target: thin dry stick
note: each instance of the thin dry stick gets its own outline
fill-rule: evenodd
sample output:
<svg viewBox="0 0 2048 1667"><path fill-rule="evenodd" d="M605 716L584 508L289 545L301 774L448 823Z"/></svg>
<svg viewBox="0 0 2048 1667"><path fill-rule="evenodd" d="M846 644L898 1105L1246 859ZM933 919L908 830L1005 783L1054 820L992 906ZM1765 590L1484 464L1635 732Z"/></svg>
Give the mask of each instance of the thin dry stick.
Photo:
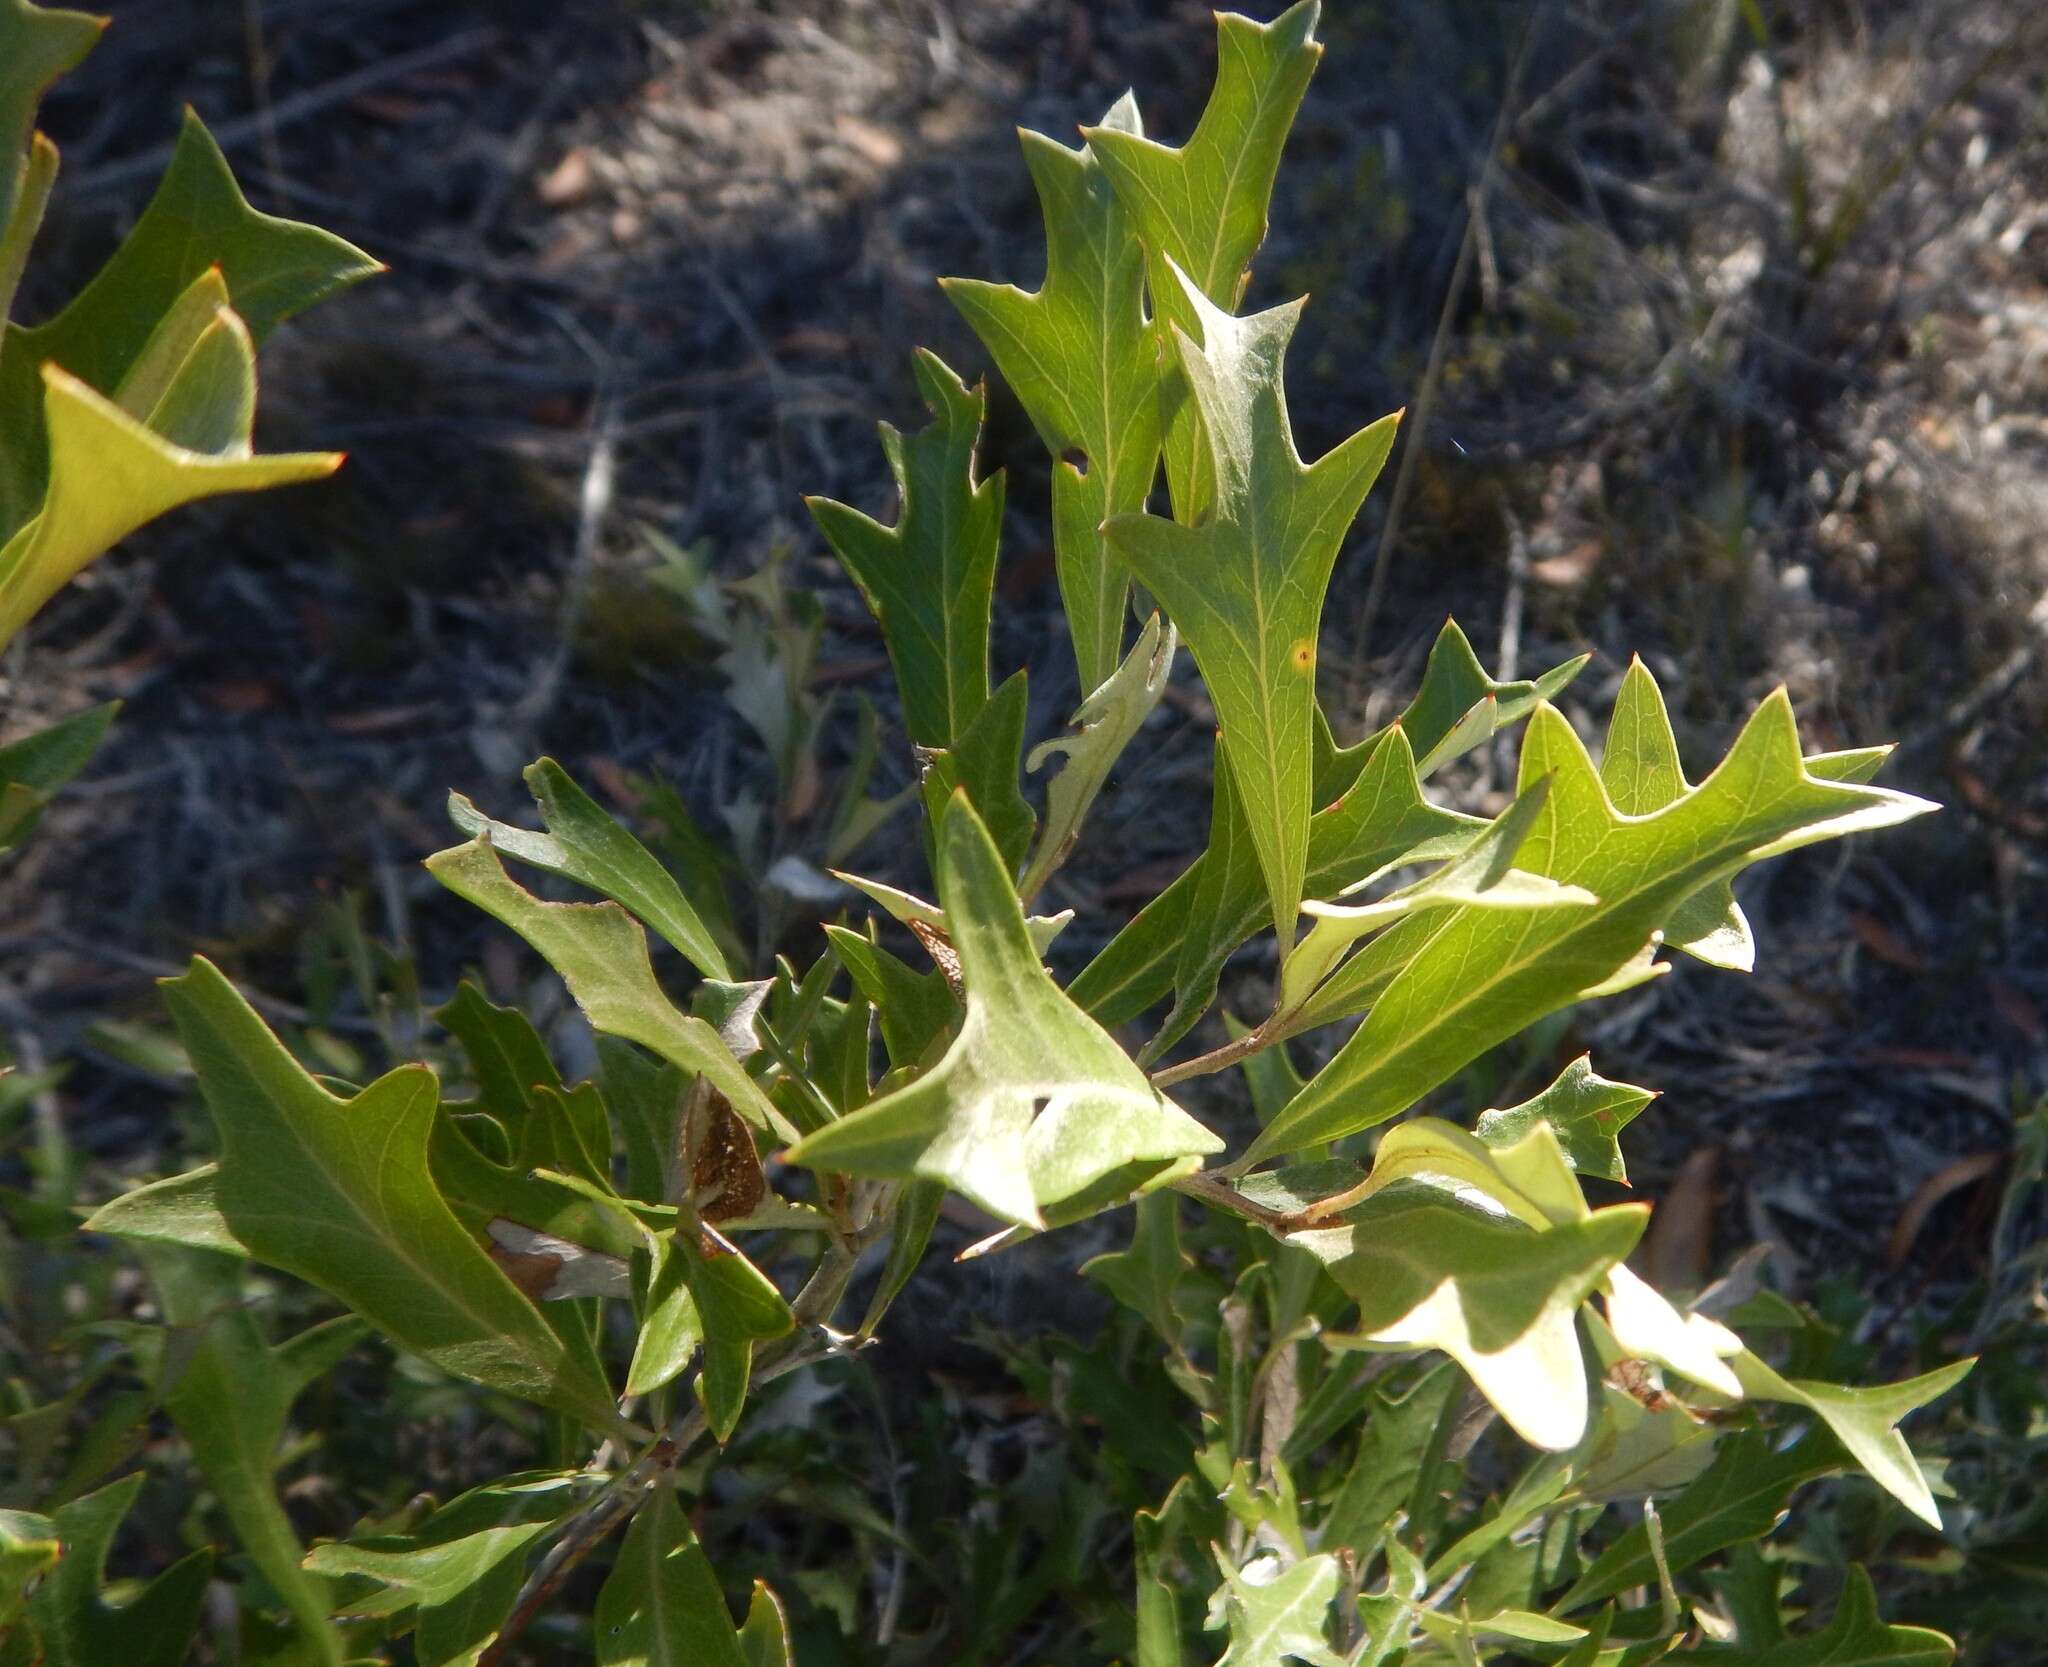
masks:
<svg viewBox="0 0 2048 1667"><path fill-rule="evenodd" d="M266 113L225 122L208 130L224 152L261 139L266 131L275 131L317 115L373 89L458 59L475 55L499 40L499 31L489 26L465 31L407 53L400 54L274 103ZM71 193L100 191L159 173L175 152L175 144L167 144L82 173L65 183Z"/></svg>
<svg viewBox="0 0 2048 1667"><path fill-rule="evenodd" d="M1467 223L1444 299L1422 381L1409 420L1405 422L1405 443L1388 505L1387 517L1376 552L1367 593L1359 614L1353 640L1354 657L1361 665L1366 661L1371 634L1382 599L1392 549L1400 529L1402 514L1437 396L1459 296L1463 293L1478 246L1485 208L1498 173L1499 156L1512 125L1513 114L1532 49L1550 9L1547 1L1530 20L1510 73L1478 182L1470 195Z"/></svg>

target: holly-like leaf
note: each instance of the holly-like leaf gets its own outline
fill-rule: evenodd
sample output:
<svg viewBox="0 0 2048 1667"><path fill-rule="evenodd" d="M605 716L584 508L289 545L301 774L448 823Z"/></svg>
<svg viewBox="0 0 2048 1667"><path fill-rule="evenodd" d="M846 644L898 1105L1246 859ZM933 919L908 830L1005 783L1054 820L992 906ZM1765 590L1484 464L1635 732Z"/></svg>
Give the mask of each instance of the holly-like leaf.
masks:
<svg viewBox="0 0 2048 1667"><path fill-rule="evenodd" d="M1887 1624L1879 1616L1874 1588L1864 1567L1852 1564L1830 1624L1820 1631L1758 1647L1703 1642L1692 1658L1721 1667L1945 1667L1955 1658L1955 1644L1941 1633L1925 1628Z"/></svg>
<svg viewBox="0 0 2048 1667"><path fill-rule="evenodd" d="M543 834L497 822L481 814L465 796L450 794L450 819L471 838L487 834L498 850L532 866L570 878L616 901L671 945L706 977L729 983L734 976L716 939L674 877L639 842L581 790L554 759L542 758L523 773L548 830Z"/></svg>
<svg viewBox="0 0 2048 1667"><path fill-rule="evenodd" d="M1516 854L1519 867L1592 892L1600 902L1585 908L1510 915L1461 908L1424 937L1405 921L1352 958L1361 962L1392 941L1404 960L1382 987L1365 1022L1287 1109L1253 1144L1246 1161L1335 1139L1394 1116L1492 1046L1543 1015L1625 977L1679 901L1757 860L1822 839L1902 822L1934 807L1909 795L1825 781L1805 769L1789 702L1781 690L1763 702L1712 776L1652 815L1630 817L1615 809L1571 726L1551 707L1538 708L1524 740L1520 788L1552 777L1544 811Z"/></svg>
<svg viewBox="0 0 2048 1667"><path fill-rule="evenodd" d="M948 747L925 753L921 789L929 828L935 832L955 791L963 791L994 839L1007 869L1014 874L1022 867L1038 818L1018 785L1029 699L1027 674L1021 670L1005 680Z"/></svg>
<svg viewBox="0 0 2048 1667"><path fill-rule="evenodd" d="M1320 616L1331 572L1352 519L1390 451L1398 416L1382 419L1309 466L1296 453L1282 389L1282 359L1300 312L1299 302L1241 319L1220 311L1182 277L1182 292L1198 323L1199 339L1176 328L1174 339L1215 461L1214 503L1205 521L1192 528L1155 516L1119 516L1106 526L1111 547L1159 599L1192 650L1220 717L1220 751L1241 805L1279 931L1290 939L1304 884L1313 796L1310 766L1316 706L1314 676Z"/></svg>
<svg viewBox="0 0 2048 1667"><path fill-rule="evenodd" d="M1124 662L1083 701L1070 722L1073 733L1040 743L1028 755L1025 768L1035 775L1057 754L1066 760L1046 788L1046 823L1018 890L1028 904L1077 844L1084 819L1118 759L1158 702L1166 688L1178 640L1176 632L1154 612Z"/></svg>
<svg viewBox="0 0 2048 1667"><path fill-rule="evenodd" d="M1299 1007L1357 940L1419 911L1455 908L1543 913L1587 907L1598 901L1591 892L1515 868L1514 855L1541 812L1548 792L1547 780L1537 780L1487 828L1469 840L1457 854L1424 877L1371 904L1307 901L1308 931L1284 956L1277 1009L1285 1014Z"/></svg>
<svg viewBox="0 0 2048 1667"><path fill-rule="evenodd" d="M717 1578L669 1487L661 1486L634 1517L611 1572L598 1595L592 1628L599 1667L750 1667L751 1658L728 1611Z"/></svg>
<svg viewBox="0 0 2048 1667"><path fill-rule="evenodd" d="M1319 1257L1342 1288L1359 1302L1357 1344L1440 1348L1459 1362L1512 1428L1532 1445L1557 1451L1573 1447L1584 1435L1587 1391L1574 1319L1577 1307L1637 1242L1649 1215L1646 1207L1625 1205L1593 1212L1585 1220L1538 1230L1464 1201L1453 1189L1401 1179L1349 1210L1336 1225L1290 1233L1286 1239Z"/></svg>
<svg viewBox="0 0 2048 1667"><path fill-rule="evenodd" d="M1663 808L1690 791L1661 691L1639 657L1632 660L1618 693L1610 719L1601 766L1601 779L1615 808L1626 815L1647 815ZM1730 970L1752 971L1755 958L1755 937L1725 877L1679 903L1665 929L1666 943L1707 963Z"/></svg>
<svg viewBox="0 0 2048 1667"><path fill-rule="evenodd" d="M24 1657L42 1667L103 1667L116 1662L128 1667L179 1667L191 1646L213 1562L212 1548L202 1548L179 1560L118 1608L102 1593L106 1563L116 1533L146 1480L139 1471L58 1509L49 1518L64 1549L58 1563L27 1596L28 1620L36 1646Z"/></svg>
<svg viewBox="0 0 2048 1667"><path fill-rule="evenodd" d="M422 1066L400 1066L350 1098L332 1095L303 1070L216 968L197 957L186 974L161 986L221 1135L218 1202L235 1238L255 1257L328 1291L394 1340L455 1373L554 1408L600 1429L622 1430L609 1388L561 1340L458 1222L430 1176L427 1148L438 1102L436 1079Z"/></svg>
<svg viewBox="0 0 2048 1667"><path fill-rule="evenodd" d="M861 992L874 1006L891 1066L901 1068L916 1066L952 1026L962 1009L943 974L937 970L921 973L861 935L837 926L825 928L829 942Z"/></svg>
<svg viewBox="0 0 2048 1667"><path fill-rule="evenodd" d="M1578 676L1592 656L1579 655L1533 680L1496 680L1484 670L1461 627L1448 617L1433 644L1416 694L1397 720L1408 735L1416 756L1418 775L1425 780L1446 764L1528 716L1541 702L1551 701Z"/></svg>
<svg viewBox="0 0 2048 1667"><path fill-rule="evenodd" d="M704 1370L697 1385L713 1435L722 1442L731 1435L743 1406L755 1343L787 1334L793 1328L793 1314L773 1283L716 1231L707 1227L699 1240L687 1228L678 1232L673 1241L704 1332L706 1352Z"/></svg>
<svg viewBox="0 0 2048 1667"><path fill-rule="evenodd" d="M1975 1358L1956 1362L1930 1373L1889 1385L1852 1387L1807 1380L1786 1380L1754 1353L1744 1352L1734 1360L1734 1374L1752 1398L1798 1404L1816 1413L1871 1478L1931 1528L1941 1529L1939 1512L1926 1481L1897 1426L1908 1414L1940 1397L1969 1374Z"/></svg>
<svg viewBox="0 0 2048 1667"><path fill-rule="evenodd" d="M1592 1068L1589 1055L1580 1055L1545 1091L1515 1107L1482 1111L1473 1131L1488 1146L1503 1147L1518 1141L1539 1121L1550 1124L1575 1171L1626 1184L1626 1172L1617 1136L1655 1098L1657 1092L1603 1079Z"/></svg>
<svg viewBox="0 0 2048 1667"><path fill-rule="evenodd" d="M1025 131L1019 137L1041 204L1047 235L1047 274L1038 292L962 278L942 279L943 288L981 338L1054 458L1052 493L1055 562L1082 689L1094 690L1111 676L1120 656L1129 576L1108 553L1099 529L1110 516L1141 511L1157 474L1162 414L1154 331L1144 309L1144 251L1089 144L1073 151L1041 134ZM1101 129L1134 136L1143 134L1135 101L1128 93L1105 115Z"/></svg>
<svg viewBox="0 0 2048 1667"><path fill-rule="evenodd" d="M881 624L903 701L906 724L915 743L932 749L953 746L989 697L988 652L991 599L1004 492L1002 471L977 482L973 461L986 403L980 389L970 389L934 355L920 351L915 362L919 387L935 422L917 435L906 436L884 423L879 432L902 502L898 525L891 529L843 504L821 498L807 499L811 513Z"/></svg>
<svg viewBox="0 0 2048 1667"><path fill-rule="evenodd" d="M232 431L221 445L193 448L166 437L123 413L84 382L51 364L43 368L49 463L47 490L38 512L0 548L0 645L11 639L54 593L94 559L139 527L174 508L203 498L322 478L341 464L338 454L282 454L257 458L250 447L248 419L253 417L253 347L238 316L224 310L196 345L176 394L207 400L197 417L224 415ZM216 432L191 438L221 439Z"/></svg>
<svg viewBox="0 0 2048 1667"><path fill-rule="evenodd" d="M174 1334L163 1354L156 1396L177 1424L208 1484L235 1528L239 1545L292 1616L299 1661L337 1667L348 1657L342 1637L327 1621L332 1602L327 1583L301 1569L302 1545L280 1501L276 1473L288 1413L298 1395L360 1341L367 1329L352 1315L324 1323L274 1349L266 1340L254 1313L243 1301L241 1261L155 1245L144 1255Z"/></svg>
<svg viewBox="0 0 2048 1667"><path fill-rule="evenodd" d="M0 854L27 839L42 811L58 788L84 768L103 738L121 703L109 702L27 735L0 749Z"/></svg>
<svg viewBox="0 0 2048 1667"><path fill-rule="evenodd" d="M9 325L0 341L0 536L12 534L33 514L64 471L64 451L83 445L86 459L97 459L96 447L118 442L65 408L95 394L112 399L162 319L194 283L216 267L249 342L261 342L275 323L382 269L378 262L322 230L255 212L243 198L219 150L196 116L188 112L171 164L141 219L93 281L58 316L32 330ZM331 461L279 459L218 464L182 482L183 500L217 491L247 490L331 468ZM71 550L83 533L127 520L115 539L169 506L161 479L148 496L127 487L119 495L127 514L107 508L62 544ZM142 451L133 433L122 435L131 454ZM154 458L159 477L178 459ZM55 523L43 535L57 547ZM87 462L73 460L74 476Z"/></svg>
<svg viewBox="0 0 2048 1667"><path fill-rule="evenodd" d="M1341 1667L1343 1658L1328 1645L1327 1625L1343 1577L1336 1556L1323 1552L1282 1569L1273 1554L1267 1554L1243 1570L1224 1569L1223 1610L1230 1643L1216 1667L1276 1667L1286 1659L1300 1660L1316 1667Z"/></svg>
<svg viewBox="0 0 2048 1667"><path fill-rule="evenodd" d="M39 99L51 84L82 61L96 43L108 20L76 11L47 9L24 0L0 0L0 326L4 326L27 247L36 230L55 161L54 147L33 132Z"/></svg>
<svg viewBox="0 0 2048 1667"><path fill-rule="evenodd" d="M219 1207L217 1165L210 1164L150 1183L105 1203L82 1224L83 1229L146 1242L153 1241L245 1257L249 1252L234 1235Z"/></svg>
<svg viewBox="0 0 2048 1667"><path fill-rule="evenodd" d="M749 1123L782 1139L794 1139L794 1132L706 1020L680 1013L656 982L641 925L618 904L557 904L538 900L508 877L489 837L435 854L424 863L438 881L524 937L562 978L594 1029L638 1043L688 1073L707 1077Z"/></svg>
<svg viewBox="0 0 2048 1667"><path fill-rule="evenodd" d="M1216 84L1188 143L1174 148L1143 137L1134 126L1109 123L1082 132L1145 252L1149 295L1159 340L1159 363L1174 364L1172 331L1199 337L1198 317L1177 274L1183 274L1215 307L1234 312L1242 296L1251 260L1266 233L1269 202L1282 148L1323 48L1313 38L1320 0L1301 0L1269 24L1219 12ZM1177 519L1191 525L1208 510L1214 488L1214 461L1200 433L1201 420L1176 376L1163 383L1166 473Z"/></svg>
<svg viewBox="0 0 2048 1667"><path fill-rule="evenodd" d="M823 1169L894 1179L938 1179L1007 1222L1034 1227L1088 1213L1187 1171L1222 1142L1162 1097L1114 1041L1068 1000L1046 972L1032 947L1020 902L989 835L969 806L956 797L939 833L940 892L961 966L967 1009L959 1034L941 1061L922 1077L812 1135L792 1150L791 1159Z"/></svg>

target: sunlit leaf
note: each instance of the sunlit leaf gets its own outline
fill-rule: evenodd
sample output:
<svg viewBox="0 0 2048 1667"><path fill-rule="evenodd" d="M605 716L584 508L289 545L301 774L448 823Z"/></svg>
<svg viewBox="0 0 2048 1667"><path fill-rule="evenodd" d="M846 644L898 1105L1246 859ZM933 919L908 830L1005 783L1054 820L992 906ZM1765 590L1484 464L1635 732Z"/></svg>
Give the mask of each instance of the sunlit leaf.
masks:
<svg viewBox="0 0 2048 1667"><path fill-rule="evenodd" d="M1274 1667L1288 1658L1310 1663L1315 1667L1341 1667L1343 1658L1330 1648L1326 1631L1342 1578L1338 1560L1331 1554L1313 1555L1283 1570L1270 1554L1241 1571L1225 1569L1224 1614L1230 1644L1216 1667Z"/></svg>
<svg viewBox="0 0 2048 1667"><path fill-rule="evenodd" d="M1240 15L1219 13L1215 85L1194 132L1184 146L1171 147L1141 136L1136 125L1111 122L1082 132L1145 252L1148 287L1162 365L1174 364L1171 331L1198 337L1197 315L1173 273L1178 268L1215 307L1234 312L1242 295L1252 257L1266 234L1269 203L1282 149L1323 48L1313 38L1320 0L1301 0L1265 25ZM1177 518L1190 525L1208 509L1214 484L1213 461L1200 435L1200 420L1175 377L1163 383L1166 474Z"/></svg>
<svg viewBox="0 0 2048 1667"><path fill-rule="evenodd" d="M922 1077L805 1139L789 1156L813 1167L898 1179L919 1176L943 1182L1006 1221L1032 1227L1106 1206L1189 1168L1222 1143L1161 1096L1115 1043L1066 999L1042 966L1029 939L1021 905L989 836L970 807L956 797L940 829L940 891L959 957L968 1004L960 1032L942 1060Z"/></svg>
<svg viewBox="0 0 2048 1667"><path fill-rule="evenodd" d="M1279 930L1290 938L1304 884L1313 796L1310 765L1315 709L1314 675L1320 616L1332 569L1353 517L1391 449L1397 418L1389 417L1360 432L1311 466L1297 456L1282 389L1282 363L1301 309L1298 303L1240 319L1219 311L1182 277L1181 287L1198 332L1174 337L1215 463L1214 504L1195 528L1154 516L1120 516L1107 524L1110 546L1159 599L1195 656L1221 721L1221 757L1230 771Z"/></svg>
<svg viewBox="0 0 2048 1667"><path fill-rule="evenodd" d="M1907 820L1933 807L1909 795L1819 780L1804 768L1789 702L1780 691L1761 705L1714 773L1682 798L1647 816L1629 817L1614 808L1576 735L1552 707L1538 708L1522 747L1520 786L1552 778L1543 813L1516 855L1518 866L1594 893L1595 906L1536 914L1452 910L1386 984L1365 1021L1281 1117L1256 1140L1247 1158L1322 1143L1396 1115L1477 1055L1541 1016L1602 987L1641 954L1677 902L1754 861L1816 841ZM1405 921L1359 953L1362 958L1415 924Z"/></svg>
<svg viewBox="0 0 2048 1667"><path fill-rule="evenodd" d="M1473 1132L1489 1146L1502 1147L1521 1139L1537 1121L1550 1124L1575 1171L1623 1183L1627 1178L1617 1136L1656 1096L1656 1092L1601 1078L1592 1068L1589 1055L1572 1061L1552 1084L1535 1097L1511 1108L1481 1112Z"/></svg>
<svg viewBox="0 0 2048 1667"><path fill-rule="evenodd" d="M1940 1516L1928 1485L1897 1426L1908 1414L1940 1397L1970 1373L1975 1359L1956 1362L1921 1376L1890 1385L1855 1387L1804 1380L1787 1380L1753 1353L1745 1352L1734 1359L1734 1371L1746 1393L1754 1398L1798 1404L1816 1413L1871 1478L1930 1527L1940 1530Z"/></svg>

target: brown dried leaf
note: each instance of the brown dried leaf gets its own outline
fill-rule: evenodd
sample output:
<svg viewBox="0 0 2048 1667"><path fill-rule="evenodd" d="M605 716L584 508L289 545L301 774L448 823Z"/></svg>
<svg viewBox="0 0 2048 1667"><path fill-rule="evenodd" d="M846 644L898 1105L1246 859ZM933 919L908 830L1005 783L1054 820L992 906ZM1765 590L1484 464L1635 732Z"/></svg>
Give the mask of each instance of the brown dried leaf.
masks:
<svg viewBox="0 0 2048 1667"><path fill-rule="evenodd" d="M1945 1199L1996 1174L2010 1156L2001 1150L1966 1155L1943 1166L1917 1187L1900 1214L1887 1245L1887 1265L1894 1269L1902 1266L1931 1215Z"/></svg>

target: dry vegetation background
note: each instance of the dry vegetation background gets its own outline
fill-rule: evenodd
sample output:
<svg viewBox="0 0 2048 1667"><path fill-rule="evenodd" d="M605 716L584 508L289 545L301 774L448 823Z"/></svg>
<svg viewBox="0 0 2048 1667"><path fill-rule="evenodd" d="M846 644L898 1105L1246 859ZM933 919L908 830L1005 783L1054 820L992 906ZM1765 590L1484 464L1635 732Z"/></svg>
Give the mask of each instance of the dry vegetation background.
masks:
<svg viewBox="0 0 2048 1667"><path fill-rule="evenodd" d="M335 484L180 517L90 573L3 666L11 725L122 697L117 737L0 896L8 1032L82 1063L62 1091L68 1125L114 1169L163 1161L175 1092L110 1045L105 1019L155 1022L149 975L202 945L289 1011L309 1006L361 1042L333 922L353 897L369 935L413 959L430 996L478 961L505 995L534 972L419 872L452 785L501 815L523 805L516 768L543 749L600 786L666 779L712 830L733 807L760 818L767 854L808 851L867 695L884 713L878 790L909 782L878 637L801 510L805 491L884 510L888 484L872 421L917 422L907 355L923 343L972 374L983 361L932 282L942 272L1037 282L1039 223L1011 128L1067 134L1135 84L1155 135L1184 138L1213 70L1207 10L1164 0L564 0L137 0L45 113L67 162L28 316L56 302L139 209L184 100L216 125L257 203L333 227L391 263L392 273L276 339L266 357L268 444L345 446L353 461ZM1250 302L1314 293L1290 369L1305 453L1404 403L1412 472L1375 613L1365 603L1392 493L1382 485L1340 564L1323 659L1324 697L1348 734L1399 705L1447 611L1489 659L1529 674L1585 648L1598 656L1569 699L1587 734L1636 650L1665 682L1689 761L1704 767L1765 690L1786 682L1816 746L1903 740L1888 780L1951 806L1905 831L1773 865L1745 897L1763 945L1752 979L1693 968L1579 1016L1497 1067L1502 1091L1591 1045L1605 1073L1675 1089L1630 1138L1638 1188L1669 1200L1651 1251L1680 1285L1763 1239L1794 1289L1848 1279L1893 1313L1978 1272L2014 1115L2048 1079L2048 21L2031 0L1327 0L1327 56L1296 131ZM1061 951L1091 949L1206 837L1208 713L1187 662L1058 899L1082 910ZM808 767L785 792L740 711L765 701L662 574L664 537L735 581L770 564L826 621L809 687L834 698ZM1031 666L1035 735L1051 734L1074 704L1042 511L1045 464L1021 414L1000 391L984 462L1013 471L997 627L998 664ZM858 865L923 889L907 816ZM771 903L762 937L808 957L800 909ZM1498 790L1502 759L1481 758L1449 786L1475 806ZM1268 966L1248 961L1234 1001L1248 1012Z"/></svg>

